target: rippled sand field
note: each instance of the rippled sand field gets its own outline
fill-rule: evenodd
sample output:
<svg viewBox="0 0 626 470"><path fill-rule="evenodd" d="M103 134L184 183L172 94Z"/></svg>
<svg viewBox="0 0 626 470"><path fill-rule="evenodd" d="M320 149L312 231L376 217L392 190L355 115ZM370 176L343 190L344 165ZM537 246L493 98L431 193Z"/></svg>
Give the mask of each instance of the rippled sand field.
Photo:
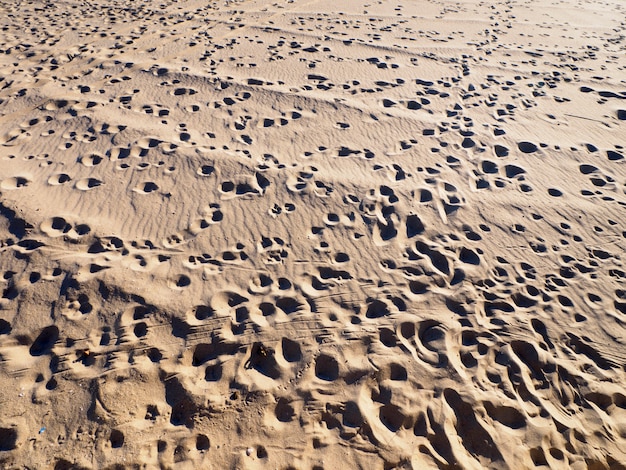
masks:
<svg viewBox="0 0 626 470"><path fill-rule="evenodd" d="M625 469L626 462L626 6L622 1L326 1L69 1L0 3L0 467L4 469L483 469Z"/></svg>

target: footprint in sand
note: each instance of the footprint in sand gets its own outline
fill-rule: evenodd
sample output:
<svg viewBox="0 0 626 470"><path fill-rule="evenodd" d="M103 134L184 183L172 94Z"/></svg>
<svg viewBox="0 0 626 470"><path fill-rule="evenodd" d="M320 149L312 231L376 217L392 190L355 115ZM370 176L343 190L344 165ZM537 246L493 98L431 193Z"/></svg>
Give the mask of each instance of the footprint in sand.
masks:
<svg viewBox="0 0 626 470"><path fill-rule="evenodd" d="M26 187L30 184L31 180L26 177L21 176L18 176L5 179L0 182L0 189L7 190L15 190L20 189Z"/></svg>
<svg viewBox="0 0 626 470"><path fill-rule="evenodd" d="M75 188L84 191L88 191L98 187L102 185L104 182L98 179L89 177L90 178L84 178L77 180L75 184Z"/></svg>

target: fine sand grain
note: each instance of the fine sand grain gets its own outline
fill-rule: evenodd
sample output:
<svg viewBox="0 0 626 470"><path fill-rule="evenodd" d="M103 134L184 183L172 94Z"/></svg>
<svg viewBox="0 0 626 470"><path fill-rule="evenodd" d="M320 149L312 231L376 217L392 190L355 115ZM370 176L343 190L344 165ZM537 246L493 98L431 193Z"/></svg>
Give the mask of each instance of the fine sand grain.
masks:
<svg viewBox="0 0 626 470"><path fill-rule="evenodd" d="M57 2L0 2L0 469L535 469L625 469L626 463L626 7L623 0L401 1L336 1L61 0Z"/></svg>

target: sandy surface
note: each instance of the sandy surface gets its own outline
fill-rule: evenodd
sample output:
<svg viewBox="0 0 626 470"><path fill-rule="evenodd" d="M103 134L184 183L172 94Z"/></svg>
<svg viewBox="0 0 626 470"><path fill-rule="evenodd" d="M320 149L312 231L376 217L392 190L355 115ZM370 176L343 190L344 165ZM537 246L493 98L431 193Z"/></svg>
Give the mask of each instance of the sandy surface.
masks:
<svg viewBox="0 0 626 470"><path fill-rule="evenodd" d="M0 467L4 469L192 469L483 468L624 469L626 458L626 8L623 1L327 1L71 1L0 3Z"/></svg>

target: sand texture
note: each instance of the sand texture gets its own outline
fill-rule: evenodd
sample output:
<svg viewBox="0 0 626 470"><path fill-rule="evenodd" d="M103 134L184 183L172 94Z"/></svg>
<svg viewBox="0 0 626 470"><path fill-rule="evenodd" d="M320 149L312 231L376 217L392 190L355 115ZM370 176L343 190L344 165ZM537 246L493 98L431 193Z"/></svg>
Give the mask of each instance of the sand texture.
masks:
<svg viewBox="0 0 626 470"><path fill-rule="evenodd" d="M334 1L63 0L0 3L0 469L535 469L625 469L626 456L626 5L623 0L397 1Z"/></svg>

